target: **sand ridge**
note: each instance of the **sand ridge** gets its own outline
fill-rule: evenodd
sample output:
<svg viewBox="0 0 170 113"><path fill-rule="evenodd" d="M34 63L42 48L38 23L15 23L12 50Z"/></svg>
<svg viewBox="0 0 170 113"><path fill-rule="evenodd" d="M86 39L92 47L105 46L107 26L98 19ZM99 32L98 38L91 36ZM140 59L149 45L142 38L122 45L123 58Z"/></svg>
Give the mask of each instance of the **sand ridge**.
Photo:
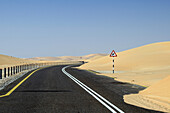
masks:
<svg viewBox="0 0 170 113"><path fill-rule="evenodd" d="M113 74L104 73L104 75L111 77L113 77L120 81L127 82L144 86L149 87L142 91L138 94L125 95L124 97L124 101L130 104L131 104L149 109L157 110L159 111L170 112L169 107L170 109L170 89L170 56L170 41L166 41L168 42L162 42L150 44L132 49L124 51L117 53L118 57L115 58L115 71L117 71L117 73ZM84 69L98 71L102 72L107 71L113 72L112 71L112 60L109 56L105 56L95 60L92 60L88 63L81 66L80 69Z"/></svg>
<svg viewBox="0 0 170 113"><path fill-rule="evenodd" d="M68 62L66 61L61 60L53 61L47 61L43 60L43 61L38 60L26 59L22 58L18 58L11 56L4 55L0 54L0 68L8 67L18 65L28 64L37 63L41 63L56 62Z"/></svg>
<svg viewBox="0 0 170 113"><path fill-rule="evenodd" d="M20 58L16 58L16 57L4 55L0 54L0 68L2 68L8 66L18 65L25 64L35 63L39 63L41 61L28 60Z"/></svg>
<svg viewBox="0 0 170 113"><path fill-rule="evenodd" d="M170 112L170 89L169 91L170 87L170 74L169 76L165 78L157 83L152 85L144 90L139 92L139 94L135 94L125 95L124 98L125 102L131 104L138 106L143 107L150 109L154 109L160 111L166 112Z"/></svg>
<svg viewBox="0 0 170 113"><path fill-rule="evenodd" d="M170 85L170 50L170 41L166 41L168 42L162 42L150 44L132 49L117 53L118 57L115 58L115 71L117 71L117 73L113 74L109 73L111 74L105 73L104 75L116 78L116 80L118 80L135 84L143 85L149 87L142 91L138 94L126 95L124 97L125 102L138 106L156 110L170 112L168 108L169 108L170 102L166 100L170 100L170 91L169 93ZM87 63L79 67L80 69L84 69L98 71L108 71L112 72L113 67L112 66L112 61L113 59L107 54L90 54L90 55L74 57L74 56L52 57L39 57L28 59L22 59L4 55L0 55L0 67L12 65L17 65L31 63L47 62L51 62L56 61L54 62L71 61L76 61L83 60L89 63Z"/></svg>
<svg viewBox="0 0 170 113"><path fill-rule="evenodd" d="M129 82L134 81L136 85L137 84L142 85L149 86L161 80L170 74L170 41L166 42L155 43L143 46L125 51L117 53L119 57L115 57L115 71L118 71L118 73L112 74L106 74L107 76L111 76L116 77L119 79L126 80ZM112 58L108 56L104 56L99 58L95 60L92 60L88 63L81 66L80 69L86 69L98 71L108 71L112 72L113 66L112 68L113 63L112 62Z"/></svg>
<svg viewBox="0 0 170 113"><path fill-rule="evenodd" d="M54 57L39 57L29 58L27 59L42 61L88 61L90 59L96 58L95 59L102 57L102 56L106 56L108 54L88 54L90 55L80 56L68 56Z"/></svg>

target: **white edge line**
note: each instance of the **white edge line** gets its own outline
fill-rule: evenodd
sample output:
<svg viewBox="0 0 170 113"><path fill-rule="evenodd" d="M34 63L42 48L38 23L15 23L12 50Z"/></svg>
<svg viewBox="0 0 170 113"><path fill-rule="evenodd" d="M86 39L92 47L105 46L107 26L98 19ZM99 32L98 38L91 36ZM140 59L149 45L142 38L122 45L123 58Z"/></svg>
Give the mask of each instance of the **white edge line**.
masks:
<svg viewBox="0 0 170 113"><path fill-rule="evenodd" d="M114 108L121 113L125 113L124 112L114 105L107 100L103 97L97 93L87 86L77 79L67 72L66 73L65 69L71 66L67 66L62 68L62 72L65 74L80 86L91 95L102 104L112 112L115 113L117 112L110 107L111 106ZM102 102L104 101L107 103ZM109 104L110 106L106 105Z"/></svg>
<svg viewBox="0 0 170 113"><path fill-rule="evenodd" d="M108 104L114 108L121 113L125 113L124 112L110 102L100 95L90 88L77 79L77 81L89 90L100 98ZM76 79L75 76L74 78Z"/></svg>
<svg viewBox="0 0 170 113"><path fill-rule="evenodd" d="M92 93L82 85L76 80L74 79L72 75L71 75L65 71L65 68L62 69L62 70L64 74L65 74L75 82L87 92L91 95L102 104L113 113L118 113L116 111L112 109L112 108L102 101L102 100ZM67 66L66 67L67 69Z"/></svg>

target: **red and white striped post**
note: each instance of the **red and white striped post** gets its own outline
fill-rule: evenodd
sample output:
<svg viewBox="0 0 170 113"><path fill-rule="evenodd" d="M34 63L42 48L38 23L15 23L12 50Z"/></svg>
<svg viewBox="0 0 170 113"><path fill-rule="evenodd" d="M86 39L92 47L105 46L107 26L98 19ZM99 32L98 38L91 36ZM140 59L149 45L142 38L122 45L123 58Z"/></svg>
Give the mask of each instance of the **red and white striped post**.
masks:
<svg viewBox="0 0 170 113"><path fill-rule="evenodd" d="M113 74L114 72L114 57L117 57L117 55L115 51L113 50L110 55L110 57L113 57Z"/></svg>

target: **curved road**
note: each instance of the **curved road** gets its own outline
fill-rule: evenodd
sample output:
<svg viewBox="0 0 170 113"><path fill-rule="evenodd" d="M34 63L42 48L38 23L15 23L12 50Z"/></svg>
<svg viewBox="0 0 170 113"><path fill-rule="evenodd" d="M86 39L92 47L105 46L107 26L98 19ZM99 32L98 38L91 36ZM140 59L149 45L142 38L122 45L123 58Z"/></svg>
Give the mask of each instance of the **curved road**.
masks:
<svg viewBox="0 0 170 113"><path fill-rule="evenodd" d="M79 70L75 68L67 68L64 70L63 66L54 66L46 68L38 70L34 73L14 91L11 95L4 97L0 97L0 112L3 113L109 113L113 112L118 113L122 112L129 113L161 113L159 112L145 109L129 105L123 102L123 95L125 94L137 92L143 88L138 87L134 88L131 84L127 84L115 81L113 78L103 77L105 76L99 76L84 70ZM32 72L30 72L25 75L8 86L4 90L0 91L0 95L4 95L8 92ZM105 99L106 99L112 104L119 109L116 109L110 105L100 97L93 92L94 91L101 95ZM89 86L90 89L86 88Z"/></svg>

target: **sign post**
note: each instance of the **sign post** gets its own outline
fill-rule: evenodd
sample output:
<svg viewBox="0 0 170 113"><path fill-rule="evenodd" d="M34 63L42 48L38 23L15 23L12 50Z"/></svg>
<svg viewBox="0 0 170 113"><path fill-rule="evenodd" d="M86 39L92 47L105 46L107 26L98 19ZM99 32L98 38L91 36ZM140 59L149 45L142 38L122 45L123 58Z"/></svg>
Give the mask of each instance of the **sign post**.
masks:
<svg viewBox="0 0 170 113"><path fill-rule="evenodd" d="M114 72L114 57L117 57L117 55L115 51L113 50L110 55L110 57L113 57L113 74Z"/></svg>

